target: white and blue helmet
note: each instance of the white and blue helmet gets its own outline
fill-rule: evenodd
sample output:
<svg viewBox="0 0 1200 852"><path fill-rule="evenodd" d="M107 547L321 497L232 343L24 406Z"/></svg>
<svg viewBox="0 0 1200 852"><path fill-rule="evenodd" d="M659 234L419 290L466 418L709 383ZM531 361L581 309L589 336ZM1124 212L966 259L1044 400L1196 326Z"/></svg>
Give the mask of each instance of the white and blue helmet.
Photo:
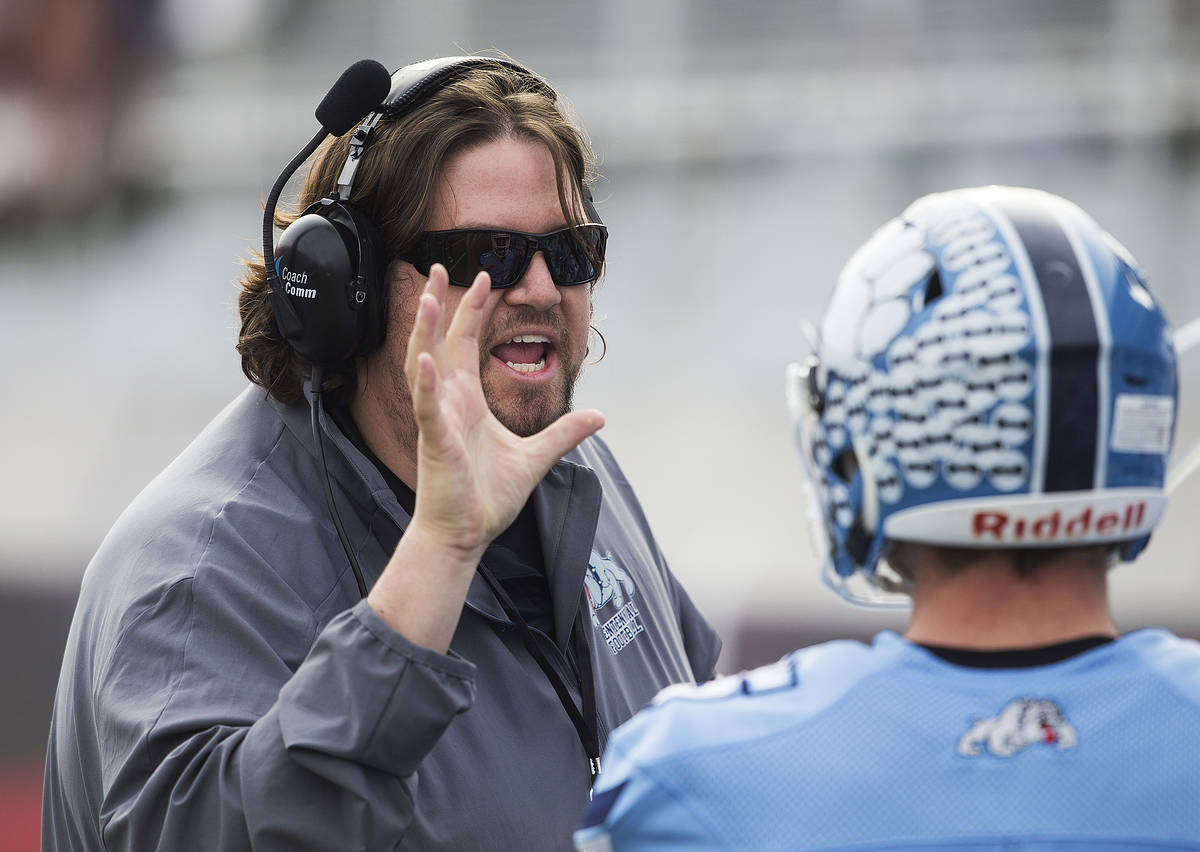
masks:
<svg viewBox="0 0 1200 852"><path fill-rule="evenodd" d="M1131 560L1142 549L1165 507L1164 479L1175 426L1177 391L1176 357L1167 320L1129 253L1077 206L1055 195L1032 189L986 186L924 196L876 232L850 259L839 278L808 363L789 368L789 399L811 481L819 549L825 550L825 578L841 595L860 602L895 602L907 584L879 561L889 538L955 547L1010 548L1125 542L1120 555Z"/></svg>

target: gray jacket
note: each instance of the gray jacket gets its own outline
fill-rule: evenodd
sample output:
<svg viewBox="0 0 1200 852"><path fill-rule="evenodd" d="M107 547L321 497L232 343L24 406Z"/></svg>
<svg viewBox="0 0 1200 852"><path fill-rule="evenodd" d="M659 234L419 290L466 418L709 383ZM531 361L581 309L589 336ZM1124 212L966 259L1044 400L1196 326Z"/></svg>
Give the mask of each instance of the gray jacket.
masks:
<svg viewBox="0 0 1200 852"><path fill-rule="evenodd" d="M124 512L87 569L65 653L50 731L43 810L45 850L566 849L591 785L587 758L563 706L481 577L475 576L448 656L414 645L384 624L360 598L326 507L306 404L284 406L253 386L235 400ZM594 437L553 467L533 495L554 605L556 636L567 637L579 612L589 627L601 740L667 684L711 677L721 645L666 566L633 492L603 442ZM328 468L346 531L370 585L383 568L409 519L373 464L326 418ZM537 634L579 702L565 650Z"/></svg>

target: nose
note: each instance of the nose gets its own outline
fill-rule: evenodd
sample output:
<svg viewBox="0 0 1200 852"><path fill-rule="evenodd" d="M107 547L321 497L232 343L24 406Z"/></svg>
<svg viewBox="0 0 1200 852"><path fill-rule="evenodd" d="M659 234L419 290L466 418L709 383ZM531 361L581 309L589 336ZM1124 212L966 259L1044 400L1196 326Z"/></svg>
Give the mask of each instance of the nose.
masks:
<svg viewBox="0 0 1200 852"><path fill-rule="evenodd" d="M511 305L528 305L538 310L548 310L561 302L561 293L552 278L542 252L535 252L535 254L521 279L513 286L503 291L505 301Z"/></svg>

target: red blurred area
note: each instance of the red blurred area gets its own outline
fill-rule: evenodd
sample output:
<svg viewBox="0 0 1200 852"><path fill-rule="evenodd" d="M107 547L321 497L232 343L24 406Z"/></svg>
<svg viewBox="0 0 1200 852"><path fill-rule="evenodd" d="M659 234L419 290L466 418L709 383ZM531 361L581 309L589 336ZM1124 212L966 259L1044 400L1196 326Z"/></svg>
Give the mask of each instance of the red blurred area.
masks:
<svg viewBox="0 0 1200 852"><path fill-rule="evenodd" d="M43 775L43 759L40 755L0 764L0 847L9 852L37 852L40 847L40 829L41 791Z"/></svg>

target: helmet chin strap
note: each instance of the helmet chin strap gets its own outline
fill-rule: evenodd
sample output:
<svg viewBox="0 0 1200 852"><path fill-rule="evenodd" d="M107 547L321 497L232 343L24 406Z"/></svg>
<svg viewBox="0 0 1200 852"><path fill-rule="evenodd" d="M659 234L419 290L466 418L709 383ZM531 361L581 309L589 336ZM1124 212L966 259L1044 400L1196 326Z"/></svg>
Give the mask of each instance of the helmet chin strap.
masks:
<svg viewBox="0 0 1200 852"><path fill-rule="evenodd" d="M1165 490L1168 495L1172 493L1185 481L1200 468L1200 440L1197 440L1167 472ZM1187 352L1200 343L1200 316L1175 329L1172 335L1177 356L1181 358Z"/></svg>

